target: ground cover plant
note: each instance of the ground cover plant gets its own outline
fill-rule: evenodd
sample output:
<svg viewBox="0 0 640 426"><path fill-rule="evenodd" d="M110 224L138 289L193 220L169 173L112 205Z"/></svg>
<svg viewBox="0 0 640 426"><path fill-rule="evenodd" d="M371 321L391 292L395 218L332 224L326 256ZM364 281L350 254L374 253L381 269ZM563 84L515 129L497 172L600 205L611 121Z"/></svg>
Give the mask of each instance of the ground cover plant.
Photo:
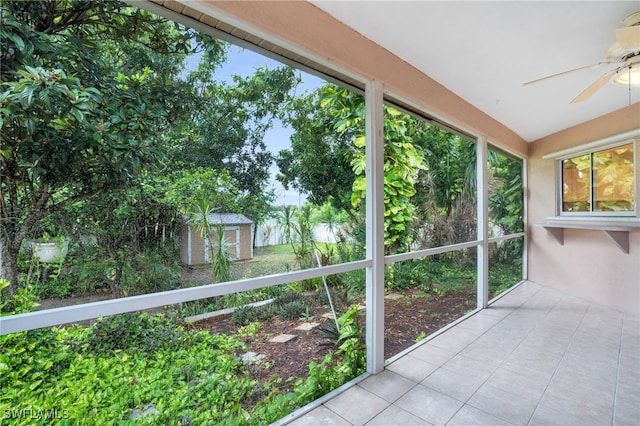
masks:
<svg viewBox="0 0 640 426"><path fill-rule="evenodd" d="M260 382L252 377L250 371L239 356L247 349L243 339L255 333L244 329L236 335L212 334L205 330L187 329L180 321L162 314L128 314L102 319L89 327L77 326L35 330L0 337L0 380L3 391L0 397L0 410L9 424L33 424L34 418L23 413L42 413L54 417L62 424L77 424L88 421L97 424L131 423L142 424L264 424L272 422L364 372L365 360L361 331L355 324L357 312L356 305L339 318L341 332L336 350L328 353L318 362L310 362L307 376L298 378L283 392L279 387L282 378ZM33 310L35 297L26 289L20 289L12 303L19 312Z"/></svg>

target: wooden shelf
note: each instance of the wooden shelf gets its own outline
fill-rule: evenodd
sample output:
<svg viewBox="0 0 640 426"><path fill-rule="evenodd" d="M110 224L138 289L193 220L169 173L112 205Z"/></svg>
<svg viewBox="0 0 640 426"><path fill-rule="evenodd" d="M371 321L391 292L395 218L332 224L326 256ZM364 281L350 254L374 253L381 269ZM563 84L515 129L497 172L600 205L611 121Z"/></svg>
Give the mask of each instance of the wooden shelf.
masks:
<svg viewBox="0 0 640 426"><path fill-rule="evenodd" d="M629 254L629 232L640 231L640 224L631 224L601 223L584 223L567 221L567 222L550 223L538 224L547 230L562 245L564 245L564 229L571 229L599 230L609 237L624 253Z"/></svg>

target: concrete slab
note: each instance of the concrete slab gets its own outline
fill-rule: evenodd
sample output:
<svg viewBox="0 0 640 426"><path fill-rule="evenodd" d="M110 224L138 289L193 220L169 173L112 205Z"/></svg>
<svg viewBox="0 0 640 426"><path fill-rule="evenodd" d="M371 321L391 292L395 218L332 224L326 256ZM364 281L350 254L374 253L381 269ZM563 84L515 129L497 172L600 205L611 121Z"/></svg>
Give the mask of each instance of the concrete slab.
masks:
<svg viewBox="0 0 640 426"><path fill-rule="evenodd" d="M294 328L297 330L305 331L309 331L318 326L319 324L320 323L310 322L305 322Z"/></svg>
<svg viewBox="0 0 640 426"><path fill-rule="evenodd" d="M295 335L287 334L281 334L269 340L269 342L278 343L285 343L294 339L298 336Z"/></svg>

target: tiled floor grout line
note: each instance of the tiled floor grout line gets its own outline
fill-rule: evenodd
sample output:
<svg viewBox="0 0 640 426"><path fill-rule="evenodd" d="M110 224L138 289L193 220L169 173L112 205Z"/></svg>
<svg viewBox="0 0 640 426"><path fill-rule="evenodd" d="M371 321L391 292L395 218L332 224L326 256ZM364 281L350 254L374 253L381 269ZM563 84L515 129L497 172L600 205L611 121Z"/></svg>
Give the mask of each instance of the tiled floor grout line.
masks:
<svg viewBox="0 0 640 426"><path fill-rule="evenodd" d="M614 387L614 391L612 405L611 421L610 424L613 425L615 424L615 420L617 404L618 388L620 376L620 363L622 355L622 348L624 335L626 315L623 315L621 320L622 322L618 348L618 353L616 369L616 378Z"/></svg>
<svg viewBox="0 0 640 426"><path fill-rule="evenodd" d="M495 367L494 367L489 375L478 387L465 401L461 401L462 405L447 421L445 425L447 424L467 405L485 413L501 419L502 420L509 422L508 420L498 417L495 413L487 413L483 410L468 403L486 383L511 354L516 350L520 343L514 349L504 356L503 360ZM523 302L513 308L509 314L502 318L496 323L476 337L475 339L459 351L456 355L462 355L461 352L484 335L504 321L515 312L516 312L532 297L540 293L542 286L537 291ZM532 329L527 335L527 336L531 333ZM526 336L522 340L523 342L526 338ZM444 364L439 367L443 368Z"/></svg>
<svg viewBox="0 0 640 426"><path fill-rule="evenodd" d="M526 299L525 301L519 304L515 307L511 308L511 312L509 314L502 318L497 322L477 336L470 342L458 351L453 353L455 354L447 361L447 362L454 358L455 356L459 355L466 356L462 354L461 353L461 352L475 342L482 336L488 332L499 324L504 321L512 314L517 311L517 309L521 308L526 302ZM428 375L423 380L419 382L415 382L414 386L413 386L392 402L390 402L389 406L384 410L388 409L388 407L393 406L404 411L402 408L397 406L396 403L399 400L405 395L415 388L420 385L429 388L428 386L422 385L421 384L422 381L423 381L436 371L444 367L445 362L432 372ZM466 401L462 401L458 400L458 401L462 402L462 406L457 410L453 414L447 421L445 424L446 424L453 419L464 406L467 405L468 400L476 393L474 392ZM497 366L497 367L493 369L489 377L493 374L502 363ZM370 422L377 417L377 415L365 423L366 424ZM534 293L534 295L537 294L541 291L541 288ZM400 376L408 379L408 378L397 373L393 373L400 375ZM468 318L464 321L468 320L471 320L473 316ZM488 378L479 386L480 387L485 383ZM476 315L481 313L482 311L481 309ZM442 393L438 390L432 389L437 392L438 392ZM409 353L404 356L407 356L411 353ZM379 412L378 415L380 414ZM489 414L491 413L486 413Z"/></svg>
<svg viewBox="0 0 640 426"><path fill-rule="evenodd" d="M364 422L354 417L349 421L344 416L351 418L346 412L336 411L323 404L335 421L343 421L349 425L371 424L384 418L388 421L398 415L430 423L452 424L457 419L471 419L477 413L477 418L494 419L505 423L530 425L534 422L552 422L552 413L576 419L581 418L572 402L565 408L564 401L564 393L566 377L576 375L590 377L590 361L598 363L603 356L610 361L609 378L615 380L601 412L599 423L615 425L616 419L623 419L629 409L629 403L618 398L627 385L621 382L629 368L627 355L630 349L632 355L637 352L636 317L620 316L598 311L598 305L582 299L577 300L566 293L548 292L543 287L526 288L512 300L504 299L505 304L496 306L495 315L483 316L473 323L474 315L461 322L459 332L451 333L452 340L432 347L448 352L448 356L426 357L431 367L425 365L426 378L413 370L411 360L393 371L378 384L398 387L392 392L384 392L385 398L375 393L376 387L369 390L360 382L356 386L376 397L375 414ZM415 410L414 404L421 405L419 399L411 404L396 405L411 393L421 394L426 389L433 393L433 398L449 398L454 411L445 421L441 415L433 417L430 410ZM512 376L518 379L519 386L513 389L514 394L520 395L512 409L501 410L493 403L486 404L485 398L506 398L491 394L494 385L500 388L500 383ZM439 380L453 371L461 382L469 381L468 391L458 392L453 388L439 386ZM610 344L607 356L594 353L597 357L580 360L580 351L595 349L605 343ZM544 362L544 373L534 375L538 360ZM426 380L439 371L443 374L430 380ZM605 326L601 334L593 332ZM416 359L422 359L422 354L416 352ZM463 326L465 322L470 320L468 329ZM492 341L496 351L491 351ZM411 357L412 351L404 355ZM449 386L456 386L454 381Z"/></svg>
<svg viewBox="0 0 640 426"><path fill-rule="evenodd" d="M392 402L390 402L388 406L383 410L371 419L365 423L365 425L369 423L374 420L377 416L390 407L393 406L403 411L407 411L397 406L395 403L412 390L416 388L420 383L419 382L415 382L414 386L413 386L397 398ZM404 376L399 375L403 378ZM398 373L393 373L396 374Z"/></svg>
<svg viewBox="0 0 640 426"><path fill-rule="evenodd" d="M567 344L564 349L562 356L553 372L540 396L532 413L527 422L528 426L539 407L549 387L560 367L562 363L566 356L567 350L573 341L574 337L579 329L589 309L590 305L588 305L583 314L580 320L572 332ZM558 300L552 309L555 309L559 302L567 297L566 294Z"/></svg>

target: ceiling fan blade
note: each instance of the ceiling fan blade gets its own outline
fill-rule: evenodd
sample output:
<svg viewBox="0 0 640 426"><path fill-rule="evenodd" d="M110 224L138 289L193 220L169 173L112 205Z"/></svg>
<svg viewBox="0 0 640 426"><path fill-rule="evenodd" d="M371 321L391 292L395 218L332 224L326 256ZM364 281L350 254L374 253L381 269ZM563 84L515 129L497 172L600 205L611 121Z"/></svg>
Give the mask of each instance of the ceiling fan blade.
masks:
<svg viewBox="0 0 640 426"><path fill-rule="evenodd" d="M614 30L617 39L623 49L640 49L640 25L634 26L621 28Z"/></svg>
<svg viewBox="0 0 640 426"><path fill-rule="evenodd" d="M595 69L603 65L606 65L614 63L618 63L620 61L604 61L598 63L585 66L558 73L527 82L522 84L522 86L526 86L546 80L550 79L567 74L588 69Z"/></svg>
<svg viewBox="0 0 640 426"><path fill-rule="evenodd" d="M589 86L575 98L570 102L573 104L585 101L589 98L605 85L608 83L613 72L608 72L598 79L593 83Z"/></svg>

